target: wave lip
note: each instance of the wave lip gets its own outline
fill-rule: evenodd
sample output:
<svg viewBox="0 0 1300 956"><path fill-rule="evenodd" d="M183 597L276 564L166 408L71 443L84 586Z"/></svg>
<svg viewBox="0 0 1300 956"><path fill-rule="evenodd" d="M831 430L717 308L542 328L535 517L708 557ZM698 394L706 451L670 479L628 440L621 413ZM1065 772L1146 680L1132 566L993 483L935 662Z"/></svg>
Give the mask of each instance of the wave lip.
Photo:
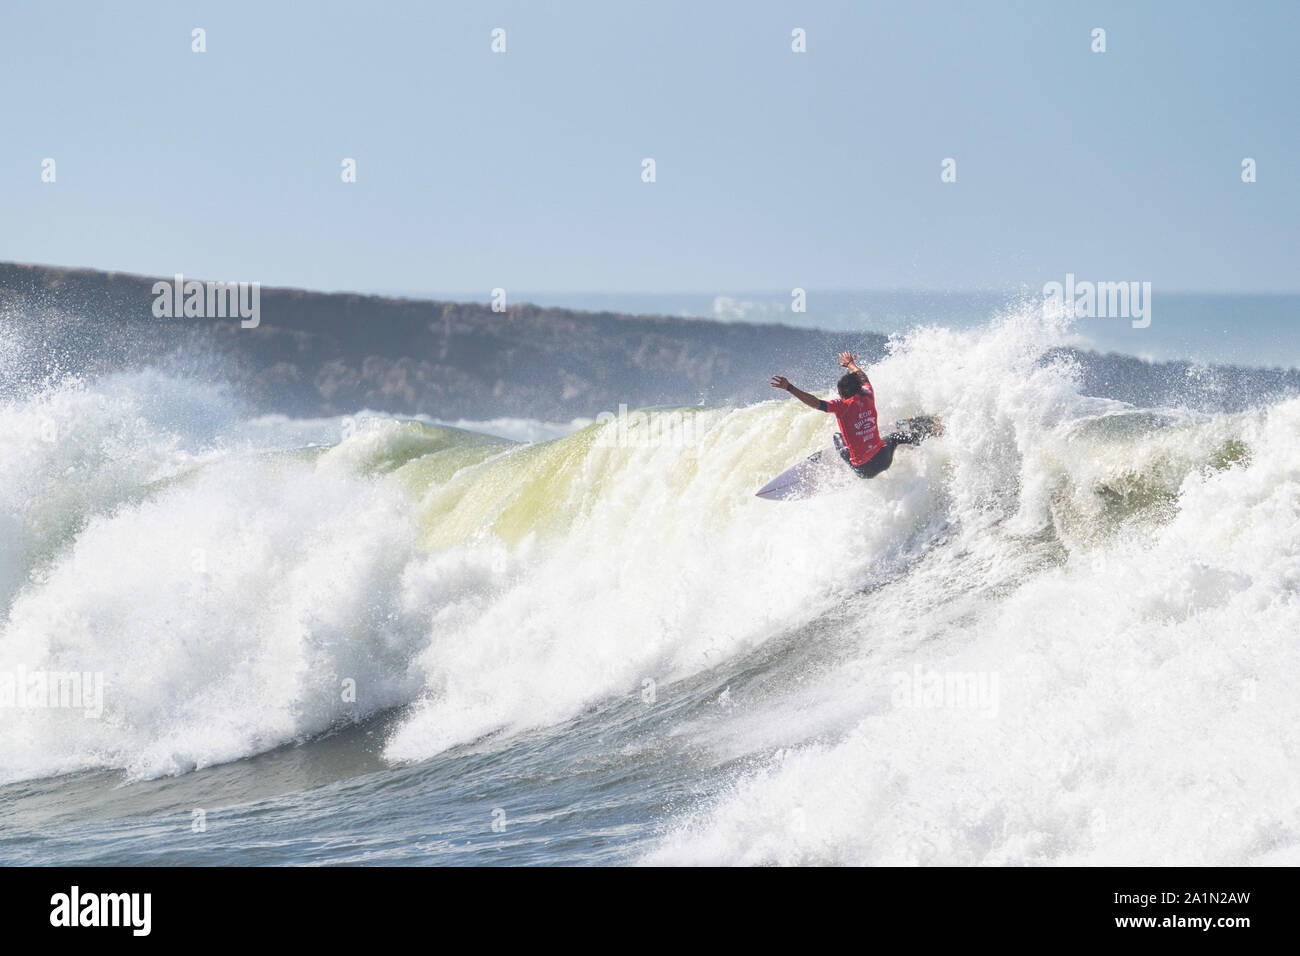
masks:
<svg viewBox="0 0 1300 956"><path fill-rule="evenodd" d="M419 555L407 497L392 484L311 458L218 453L193 471L79 519L75 532L23 586L8 606L0 648L0 671L82 672L103 675L104 713L94 721L73 710L0 709L0 774L10 780L99 768L121 769L132 777L160 776L245 757L412 700L423 685L411 659L429 635L429 613L401 607L402 570Z"/></svg>

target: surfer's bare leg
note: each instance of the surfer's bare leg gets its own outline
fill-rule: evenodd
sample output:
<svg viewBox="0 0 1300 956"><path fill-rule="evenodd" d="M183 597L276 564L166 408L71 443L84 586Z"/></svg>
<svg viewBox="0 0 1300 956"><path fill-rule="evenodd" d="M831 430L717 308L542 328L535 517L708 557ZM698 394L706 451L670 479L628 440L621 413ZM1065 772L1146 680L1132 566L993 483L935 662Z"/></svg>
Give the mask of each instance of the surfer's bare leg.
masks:
<svg viewBox="0 0 1300 956"><path fill-rule="evenodd" d="M944 429L942 423L937 417L929 416L920 416L898 422L899 428L883 439L896 444L918 445L927 438L941 435Z"/></svg>
<svg viewBox="0 0 1300 956"><path fill-rule="evenodd" d="M942 434L944 428L938 418L930 416L922 416L903 421L907 427L897 430L882 438L884 444L868 461L856 466L851 463L849 451L838 433L833 436L835 448L843 459L858 476L864 478L873 478L891 467L895 450L901 445L919 445L928 437Z"/></svg>

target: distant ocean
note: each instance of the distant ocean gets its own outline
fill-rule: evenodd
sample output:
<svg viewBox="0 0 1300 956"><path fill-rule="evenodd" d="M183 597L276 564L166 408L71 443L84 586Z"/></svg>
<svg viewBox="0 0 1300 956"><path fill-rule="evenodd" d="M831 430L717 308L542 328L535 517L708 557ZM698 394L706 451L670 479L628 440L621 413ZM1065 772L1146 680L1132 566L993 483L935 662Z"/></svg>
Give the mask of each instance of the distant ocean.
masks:
<svg viewBox="0 0 1300 956"><path fill-rule="evenodd" d="M806 295L806 312L793 312L791 291L737 292L722 294L670 293L551 293L509 292L508 302L597 311L785 324L797 327L893 334L930 324L966 329L983 324L998 310L1019 310L1026 301L1042 300L1041 292L1021 292L819 291L811 288ZM1138 329L1126 318L1081 318L1063 343L1098 352L1115 352L1155 361L1186 359L1197 363L1271 367L1300 367L1300 294L1221 294L1163 293L1157 287L1152 294L1151 323ZM427 295L421 297L487 302L488 295Z"/></svg>

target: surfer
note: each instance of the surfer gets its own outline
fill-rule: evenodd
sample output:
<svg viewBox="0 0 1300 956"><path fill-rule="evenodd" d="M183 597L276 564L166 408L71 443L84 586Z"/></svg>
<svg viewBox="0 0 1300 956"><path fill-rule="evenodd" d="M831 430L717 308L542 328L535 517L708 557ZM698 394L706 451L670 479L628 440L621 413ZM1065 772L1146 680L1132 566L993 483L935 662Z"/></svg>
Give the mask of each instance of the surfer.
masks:
<svg viewBox="0 0 1300 956"><path fill-rule="evenodd" d="M928 416L908 419L898 423L899 429L882 438L879 434L873 389L867 375L857 364L856 356L846 351L839 356L838 363L848 371L837 382L838 399L826 401L796 387L783 376L773 376L771 385L789 392L810 408L835 414L840 432L834 436L835 446L840 455L859 477L872 478L889 468L897 445L919 445L924 438L942 434L942 424L937 418Z"/></svg>

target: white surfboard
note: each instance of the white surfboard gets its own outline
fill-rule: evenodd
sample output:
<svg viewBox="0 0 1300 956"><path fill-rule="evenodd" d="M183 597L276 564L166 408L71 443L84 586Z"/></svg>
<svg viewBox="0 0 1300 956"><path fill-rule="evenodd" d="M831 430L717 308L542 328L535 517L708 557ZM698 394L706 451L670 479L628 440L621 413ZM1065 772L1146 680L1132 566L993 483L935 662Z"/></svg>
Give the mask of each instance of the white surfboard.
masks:
<svg viewBox="0 0 1300 956"><path fill-rule="evenodd" d="M834 446L828 446L780 474L756 492L756 496L772 500L795 500L843 486L845 477L852 474L843 462Z"/></svg>

